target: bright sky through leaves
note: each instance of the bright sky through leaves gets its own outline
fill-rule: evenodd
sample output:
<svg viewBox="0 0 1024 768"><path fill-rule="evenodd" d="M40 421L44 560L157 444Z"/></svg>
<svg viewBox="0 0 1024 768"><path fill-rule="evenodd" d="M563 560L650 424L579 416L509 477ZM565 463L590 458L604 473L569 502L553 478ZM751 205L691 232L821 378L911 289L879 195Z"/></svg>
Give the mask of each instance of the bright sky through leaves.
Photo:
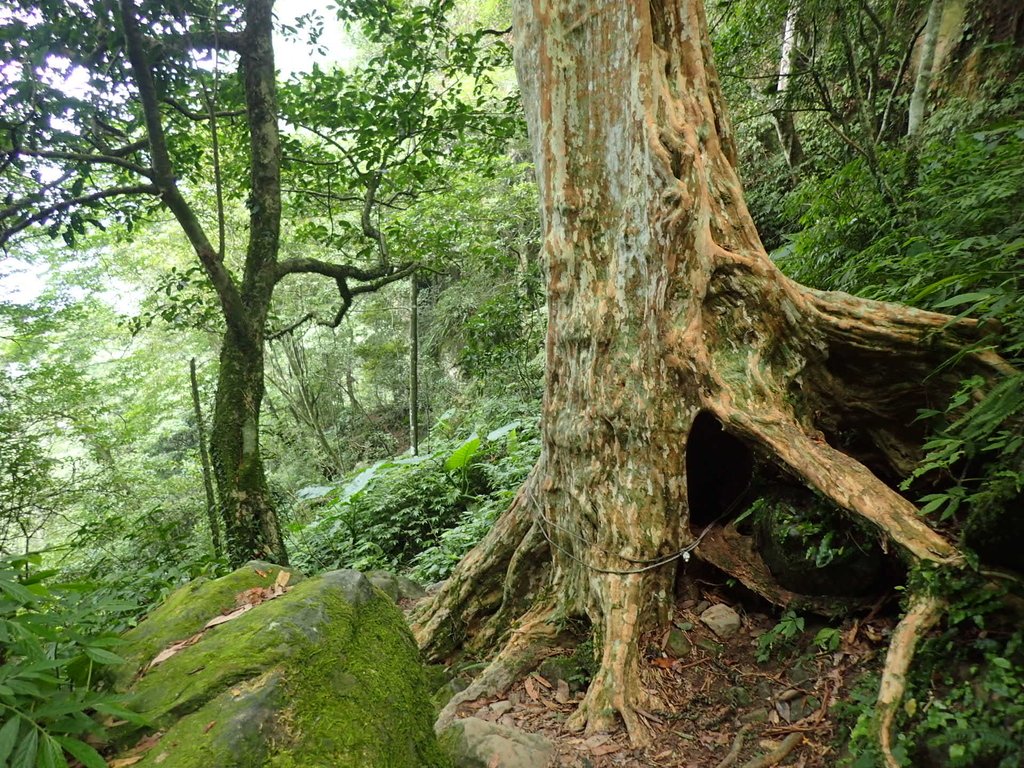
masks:
<svg viewBox="0 0 1024 768"><path fill-rule="evenodd" d="M296 74L310 71L314 63L326 68L338 64L345 65L353 61L356 51L345 37L343 27L337 20L335 11L329 8L331 4L328 0L288 0L277 4L277 17L280 25L299 29L296 34L286 35L279 32L275 37L276 65L284 79ZM0 258L0 301L26 305L36 300L44 289L47 269L45 265L17 258L15 254L2 254ZM307 28L300 25L300 18L316 12L323 21L323 31L315 49L311 48ZM69 91L86 85L85 71L72 70L65 82Z"/></svg>

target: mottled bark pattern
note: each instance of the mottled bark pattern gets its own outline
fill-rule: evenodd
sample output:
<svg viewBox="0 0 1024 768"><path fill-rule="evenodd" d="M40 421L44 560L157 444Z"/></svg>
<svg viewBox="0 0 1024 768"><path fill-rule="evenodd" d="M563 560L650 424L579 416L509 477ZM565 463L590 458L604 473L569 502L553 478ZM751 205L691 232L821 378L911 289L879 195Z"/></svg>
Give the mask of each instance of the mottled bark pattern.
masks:
<svg viewBox="0 0 1024 768"><path fill-rule="evenodd" d="M958 552L920 520L913 505L893 491L858 459L829 443L830 430L860 426L894 472L904 468L917 436L905 429L923 402L925 376L980 329L969 321L804 289L785 278L767 257L746 207L735 166L736 157L699 0L516 0L516 58L540 186L548 275L549 317L542 456L528 493L456 571L451 580L418 615L417 637L428 654L441 655L479 628L493 634L511 627L511 641L482 680L500 687L532 634L539 644L551 641L554 617L587 616L601 641L601 666L571 724L601 730L619 714L636 742L646 737L639 709L651 706L636 642L643 630L663 620L671 603L677 561L655 564L692 541L685 483L686 438L698 412L710 412L733 434L850 512L867 518L912 557L957 564ZM497 538L541 530L551 559L543 571L546 588L537 588L521 571L541 564L514 558L516 543ZM999 358L967 356L964 366L997 376ZM473 589L477 573L488 586L503 571L520 590ZM459 702L486 692L482 682L451 704L440 720L452 716ZM695 553L729 570L732 560L698 548ZM948 390L960 373L928 385ZM552 603L547 626L536 610ZM517 625L508 601L526 613ZM877 384L870 393L860 383L865 379Z"/></svg>

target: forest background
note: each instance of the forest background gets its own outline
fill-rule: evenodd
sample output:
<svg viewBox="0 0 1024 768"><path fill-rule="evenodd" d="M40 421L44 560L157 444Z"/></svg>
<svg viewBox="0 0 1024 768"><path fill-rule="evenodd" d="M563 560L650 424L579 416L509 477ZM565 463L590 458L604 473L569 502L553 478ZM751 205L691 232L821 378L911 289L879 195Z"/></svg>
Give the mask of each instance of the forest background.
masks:
<svg viewBox="0 0 1024 768"><path fill-rule="evenodd" d="M338 288L307 275L280 284L270 310L264 364L267 384L258 439L291 564L309 573L340 567L401 570L426 583L442 580L506 509L538 457L546 311L536 187L508 51L508 4L495 2L444 3L425 34L414 4L395 3L388 19L361 4L277 25L291 45L324 46L323 29L345 29L347 60L282 74L279 87L293 154L325 159L333 150L396 158L379 192L358 172L340 184L309 170L286 179L282 253L289 258L326 258L341 251L356 264L372 265L383 247L402 265L338 316ZM0 700L46 724L55 719L38 705L58 691L82 710L107 704L88 684L69 685L74 659L109 664L115 637L182 581L230 567L219 497L203 465L225 323L191 246L165 211L151 204L106 202L78 217L68 211L21 228L12 203L26 184L52 181L5 162L0 308L0 636L6 658L31 659L37 645L53 663L38 680L7 664L0 683ZM711 36L740 151L740 173L760 235L780 268L803 284L983 319L998 330L998 352L1018 364L1024 347L1024 87L1021 80L1024 15L1013 2L718 2L707 3ZM979 402L972 398L979 382L966 380L954 399L919 414L931 437L901 487L931 525L956 538L985 568L1018 569L1024 475L1024 386L1017 375ZM248 203L232 114L211 120L183 112L171 140L193 160L186 185L199 217L236 252L247 234ZM956 716L906 713L907 732L953 730L949 743L968 743L956 766L1000 750L1020 755L1020 705L955 688ZM991 687L1019 687L1024 675L1020 631L1002 637L971 637ZM73 62L50 56L36 65L52 115L75 97ZM959 621L975 628L1000 601L966 581L939 585L960 600ZM196 69L204 81L181 86L214 96L233 87L209 61ZM6 62L20 57L18 16L1 16ZM958 629L953 621L935 647L933 663L948 662ZM2 93L13 104L18 81L8 63ZM828 515L810 522L815 542L827 541ZM36 276L30 290L13 290L19 271ZM810 556L828 562L828 545Z"/></svg>

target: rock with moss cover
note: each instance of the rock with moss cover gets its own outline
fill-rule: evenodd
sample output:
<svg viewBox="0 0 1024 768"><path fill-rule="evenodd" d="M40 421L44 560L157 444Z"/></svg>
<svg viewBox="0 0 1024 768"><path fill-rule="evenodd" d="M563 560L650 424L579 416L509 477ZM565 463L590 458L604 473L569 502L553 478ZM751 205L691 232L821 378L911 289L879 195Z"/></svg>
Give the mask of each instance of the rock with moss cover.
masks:
<svg viewBox="0 0 1024 768"><path fill-rule="evenodd" d="M123 653L130 662L116 676L117 687L127 694L127 705L148 719L148 728L122 724L112 732L123 757L142 756L137 768L248 768L255 765L270 768L426 768L450 765L435 739L428 687L415 645L397 607L357 571L336 571L306 580L290 576L284 594L271 596L284 580L277 565L251 563L221 579L190 584L172 596L128 635ZM210 618L230 615L231 619L207 628ZM257 602L242 613L237 606ZM159 664L148 666L158 656L166 657ZM141 738L145 750L134 751Z"/></svg>
<svg viewBox="0 0 1024 768"><path fill-rule="evenodd" d="M382 570L374 570L366 573L367 578L376 586L386 593L389 597L397 603L403 600L418 600L426 596L427 592L423 587L407 577Z"/></svg>

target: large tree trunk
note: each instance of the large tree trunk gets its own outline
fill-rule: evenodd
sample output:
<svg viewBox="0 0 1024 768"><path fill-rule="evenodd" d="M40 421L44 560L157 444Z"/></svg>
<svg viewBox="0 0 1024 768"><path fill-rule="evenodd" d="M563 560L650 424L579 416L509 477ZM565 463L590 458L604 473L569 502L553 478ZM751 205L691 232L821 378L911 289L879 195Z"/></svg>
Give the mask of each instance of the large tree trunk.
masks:
<svg viewBox="0 0 1024 768"><path fill-rule="evenodd" d="M587 617L601 642L600 668L571 724L600 731L619 715L637 742L646 736L640 710L651 707L638 650L639 634L667 618L679 558L689 549L765 591L737 561L701 544L691 528L686 476L690 429L699 413L709 413L757 454L869 522L910 557L956 566L959 552L922 522L913 507L857 459L869 454L898 474L911 462L921 436L910 428L917 406L954 388L959 372L926 377L957 348L980 332L972 321L804 289L784 277L767 257L747 210L735 166L735 155L699 0L589 3L578 0L517 0L516 58L538 173L548 272L549 317L542 459L512 508L416 616L416 637L429 656L444 657L461 643L480 650L505 637L507 643L488 669L441 714L440 726L460 703L509 684L557 634L556 618ZM998 376L999 358L967 354L960 368ZM846 443L859 446L857 456L839 448Z"/></svg>
<svg viewBox="0 0 1024 768"><path fill-rule="evenodd" d="M263 349L262 339L241 339L229 329L223 338L211 438L211 456L221 502L229 557L233 565L239 565L251 559L262 559L281 564L288 563L280 527L267 482L259 445L259 415L264 392Z"/></svg>

